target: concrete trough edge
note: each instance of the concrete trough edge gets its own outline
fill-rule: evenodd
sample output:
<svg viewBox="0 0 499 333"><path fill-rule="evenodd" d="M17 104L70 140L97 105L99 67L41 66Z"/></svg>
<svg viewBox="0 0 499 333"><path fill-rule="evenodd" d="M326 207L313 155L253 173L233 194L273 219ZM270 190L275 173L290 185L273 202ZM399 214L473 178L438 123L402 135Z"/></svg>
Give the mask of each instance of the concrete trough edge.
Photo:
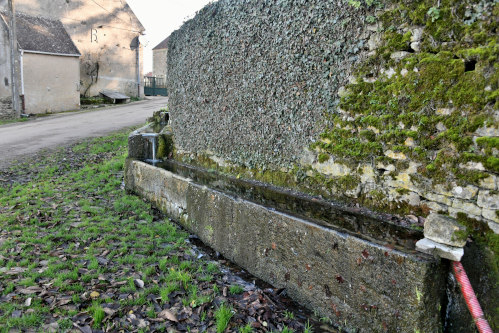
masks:
<svg viewBox="0 0 499 333"><path fill-rule="evenodd" d="M430 256L413 253L406 253L375 244L348 233L343 233L316 225L307 221L195 183L189 179L134 159L128 158L125 167L125 180L126 188L143 196L199 237L202 241L251 273L278 288L286 288L288 294L296 300L349 331L362 332L373 332L373 327L378 327L380 332L439 332L442 328L441 309L444 305L446 268L440 261Z"/></svg>

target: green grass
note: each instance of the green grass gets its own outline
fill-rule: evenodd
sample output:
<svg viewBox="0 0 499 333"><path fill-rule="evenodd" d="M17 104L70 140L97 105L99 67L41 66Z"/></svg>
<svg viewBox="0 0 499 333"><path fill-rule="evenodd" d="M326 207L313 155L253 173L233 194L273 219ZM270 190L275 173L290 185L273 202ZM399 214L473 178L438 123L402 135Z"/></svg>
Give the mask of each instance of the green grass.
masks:
<svg viewBox="0 0 499 333"><path fill-rule="evenodd" d="M244 326L239 328L239 332L242 333L252 333L253 331L253 326L252 328L251 324L248 324Z"/></svg>
<svg viewBox="0 0 499 333"><path fill-rule="evenodd" d="M12 123L25 122L29 120L28 118L21 118L19 119L6 119L0 120L0 125L10 124Z"/></svg>
<svg viewBox="0 0 499 333"><path fill-rule="evenodd" d="M231 295L239 294L243 292L244 292L244 288L238 285L232 285L229 287L229 291Z"/></svg>
<svg viewBox="0 0 499 333"><path fill-rule="evenodd" d="M284 311L284 318L287 319L291 320L295 319L294 313L290 311L286 311L288 310Z"/></svg>
<svg viewBox="0 0 499 333"><path fill-rule="evenodd" d="M223 333L228 326L231 319L233 315L233 311L232 307L222 304L214 313L216 325L216 332L219 333Z"/></svg>
<svg viewBox="0 0 499 333"><path fill-rule="evenodd" d="M308 319L307 322L304 328L304 333L313 333L312 325L310 323Z"/></svg>
<svg viewBox="0 0 499 333"><path fill-rule="evenodd" d="M85 141L71 147L36 156L34 160L15 165L9 169L6 177L19 177L13 183L0 182L0 229L2 233L0 268L26 268L25 272L12 276L0 273L0 295L7 295L19 288L50 285L61 296L65 296L73 310L65 310L60 307L53 308L36 295L19 294L11 301L0 303L0 332L33 329L40 331L43 324L57 318L61 333L72 329L72 317L78 313L87 311L96 329L105 327L103 303L120 304L119 314L122 318L133 308L144 318L156 318L157 307L150 304L152 294L163 308L170 306L168 302L176 301L179 296L171 297L172 293L181 291L182 306L194 308L206 305L200 316L203 323L216 322L216 332L221 333L228 327L234 311L230 305L223 305L214 311L212 302L226 285L221 280L222 273L218 263L200 259L188 259L190 245L186 243L187 233L155 211L149 202L122 189L123 168L127 152L128 129L105 137ZM104 299L104 290L93 288L98 284L109 284L109 276L119 282L114 299ZM244 292L242 286L230 285L229 292L233 295ZM26 313L27 308L23 305L28 297L32 298L31 313ZM139 277L144 281L144 288L138 288L133 281ZM238 331L249 333L253 331L252 326L243 326ZM127 293L134 297L119 300L116 295ZM11 317L15 310L23 310L20 318ZM101 295L94 300L88 295L97 290ZM105 258L109 264L104 264L100 258Z"/></svg>
<svg viewBox="0 0 499 333"><path fill-rule="evenodd" d="M105 317L105 313L102 307L99 303L94 301L93 305L88 309L89 312L92 316L94 323L93 327L97 328L100 328L102 322Z"/></svg>

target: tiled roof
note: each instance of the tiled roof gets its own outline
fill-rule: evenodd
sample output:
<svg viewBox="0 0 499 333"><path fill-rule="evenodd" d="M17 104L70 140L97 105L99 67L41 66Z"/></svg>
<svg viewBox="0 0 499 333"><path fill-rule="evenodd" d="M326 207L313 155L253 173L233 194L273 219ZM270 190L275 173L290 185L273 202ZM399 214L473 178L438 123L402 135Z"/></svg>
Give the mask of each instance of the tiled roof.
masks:
<svg viewBox="0 0 499 333"><path fill-rule="evenodd" d="M155 47L154 46L153 50L163 49L167 49L168 47L168 45L169 37L168 37L165 39Z"/></svg>
<svg viewBox="0 0 499 333"><path fill-rule="evenodd" d="M80 56L81 54L62 24L59 20L55 20L39 17L35 17L20 13L16 13L16 20L17 38L20 48L26 51L65 55ZM4 11L0 14L8 25L9 23L9 17Z"/></svg>

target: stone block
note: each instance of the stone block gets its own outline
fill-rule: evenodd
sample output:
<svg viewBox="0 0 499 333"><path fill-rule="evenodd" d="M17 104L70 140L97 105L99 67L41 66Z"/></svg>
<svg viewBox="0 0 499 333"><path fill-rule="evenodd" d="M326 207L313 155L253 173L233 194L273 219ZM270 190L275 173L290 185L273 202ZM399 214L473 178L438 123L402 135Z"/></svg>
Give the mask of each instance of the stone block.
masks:
<svg viewBox="0 0 499 333"><path fill-rule="evenodd" d="M383 42L382 35L378 33L376 33L372 35L368 42L369 51L372 51L377 49L382 46Z"/></svg>
<svg viewBox="0 0 499 333"><path fill-rule="evenodd" d="M437 108L436 113L440 115L451 115L454 110L450 108Z"/></svg>
<svg viewBox="0 0 499 333"><path fill-rule="evenodd" d="M381 69L380 71L381 73L386 75L389 79L394 75L397 73L394 68L390 67L389 69L385 70L386 69Z"/></svg>
<svg viewBox="0 0 499 333"><path fill-rule="evenodd" d="M332 158L331 159L323 163L318 163L314 165L314 168L319 172L323 174L328 175L339 177L348 175L352 174L352 170L347 166L343 164L337 163L334 162Z"/></svg>
<svg viewBox="0 0 499 333"><path fill-rule="evenodd" d="M432 201L447 205L448 206L452 206L453 203L452 202L451 198L447 197L447 196L430 192L426 192L423 196L429 200Z"/></svg>
<svg viewBox="0 0 499 333"><path fill-rule="evenodd" d="M438 184L434 186L434 191L440 194L450 197L454 197L462 199L469 200L476 196L478 192L478 187L471 185L469 185L465 187L460 186L456 186L454 182L454 185L451 190L448 190L446 186L439 184Z"/></svg>
<svg viewBox="0 0 499 333"><path fill-rule="evenodd" d="M407 157L404 153L400 152L394 152L390 150L389 150L385 152L385 156L389 157L393 159L402 160L406 160L407 158Z"/></svg>
<svg viewBox="0 0 499 333"><path fill-rule="evenodd" d="M429 239L436 242L447 245L455 247L463 247L466 243L466 228L458 223L455 219L443 215L431 213L426 219L424 226L424 236Z"/></svg>
<svg viewBox="0 0 499 333"><path fill-rule="evenodd" d="M495 213L497 212L496 210L492 210L484 208L483 210L482 208L482 216L485 218L493 221L499 223L499 216Z"/></svg>
<svg viewBox="0 0 499 333"><path fill-rule="evenodd" d="M410 163L409 161L409 166L405 171L405 173L410 174L417 174L418 172L418 168L420 164L416 163L411 161Z"/></svg>
<svg viewBox="0 0 499 333"><path fill-rule="evenodd" d="M488 225L491 230L493 230L494 233L499 234L499 223L492 222L488 222Z"/></svg>
<svg viewBox="0 0 499 333"><path fill-rule="evenodd" d="M482 209L473 203L466 201L465 201L458 199L453 199L453 203L452 207L456 209L462 210L467 213L479 216L482 214Z"/></svg>
<svg viewBox="0 0 499 333"><path fill-rule="evenodd" d="M428 201L424 201L420 203L424 205L425 205L432 210L433 213L446 212L448 211L448 209L446 205L443 205L436 202Z"/></svg>
<svg viewBox="0 0 499 333"><path fill-rule="evenodd" d="M316 159L316 154L306 148L305 148L300 158L300 164L305 166L308 165L312 165Z"/></svg>
<svg viewBox="0 0 499 333"><path fill-rule="evenodd" d="M484 179L480 180L480 187L490 190L496 190L497 188L497 177L492 175L489 175L489 177Z"/></svg>
<svg viewBox="0 0 499 333"><path fill-rule="evenodd" d="M460 261L464 253L464 249L461 247L453 247L438 243L426 238L424 238L416 243L416 249L424 253L441 256L439 257L447 259L454 261Z"/></svg>
<svg viewBox="0 0 499 333"><path fill-rule="evenodd" d="M412 42L410 45L412 49L416 52L420 52L421 50L420 45L421 47L421 43L419 42Z"/></svg>
<svg viewBox="0 0 499 333"><path fill-rule="evenodd" d="M465 169L472 170L485 171L485 168L481 162L472 162L470 161L464 164L459 164L459 167Z"/></svg>
<svg viewBox="0 0 499 333"><path fill-rule="evenodd" d="M411 55L411 53L410 52L402 51L396 51L398 52L393 52L390 56L390 58L396 60L400 60Z"/></svg>
<svg viewBox="0 0 499 333"><path fill-rule="evenodd" d="M411 33L410 41L413 42L418 42L420 41L423 34L424 30L423 28L416 28L412 30Z"/></svg>
<svg viewBox="0 0 499 333"><path fill-rule="evenodd" d="M442 123L444 122L439 122L436 124L436 128L437 130L442 132L447 130L447 127Z"/></svg>
<svg viewBox="0 0 499 333"><path fill-rule="evenodd" d="M486 190L481 190L478 195L478 200L477 202L478 206L491 210L495 210L499 209L499 194L494 194L490 192L492 191Z"/></svg>
<svg viewBox="0 0 499 333"><path fill-rule="evenodd" d="M407 146L414 146L414 139L409 137L405 140L404 144Z"/></svg>
<svg viewBox="0 0 499 333"><path fill-rule="evenodd" d="M453 196L459 198L469 200L476 196L478 192L478 188L477 187L472 185L469 185L465 187L458 186L454 187L453 188L451 192Z"/></svg>
<svg viewBox="0 0 499 333"><path fill-rule="evenodd" d="M360 175L361 181L362 183L375 182L376 182L376 174L374 170L370 165L365 165L367 166L362 166L362 174Z"/></svg>
<svg viewBox="0 0 499 333"><path fill-rule="evenodd" d="M478 135L476 136L485 136L489 137L494 136L496 137L499 136L499 129L498 129L494 127L489 127L483 126L485 127L480 128L474 132Z"/></svg>
<svg viewBox="0 0 499 333"><path fill-rule="evenodd" d="M467 215L470 218L480 221L482 220L482 216L476 215L474 215L461 209L454 208L452 207L448 207L448 214L453 218L457 218L459 212Z"/></svg>
<svg viewBox="0 0 499 333"><path fill-rule="evenodd" d="M412 182L409 174L405 173L401 173L397 175L395 180L390 176L385 176L384 185L391 187L398 188L408 189L409 190L418 193L420 189L415 185Z"/></svg>

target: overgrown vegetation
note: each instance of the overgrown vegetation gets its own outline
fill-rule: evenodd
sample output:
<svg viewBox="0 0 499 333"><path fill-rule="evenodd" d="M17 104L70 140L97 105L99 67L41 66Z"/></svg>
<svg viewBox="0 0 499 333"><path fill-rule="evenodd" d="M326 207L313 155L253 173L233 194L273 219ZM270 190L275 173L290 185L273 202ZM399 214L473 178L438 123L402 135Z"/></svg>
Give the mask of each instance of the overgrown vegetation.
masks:
<svg viewBox="0 0 499 333"><path fill-rule="evenodd" d="M389 149L395 153L403 153L406 158L421 164L420 174L434 183L446 183L455 179L462 184L479 185L480 181L488 177L487 172L464 170L459 166L471 162L482 163L486 171L499 173L499 160L492 152L495 143L486 138L479 139L477 150L472 138L475 132L482 127L498 127L493 110L499 109L499 66L497 61L499 46L496 31L498 27L499 2L494 0L488 1L466 1L459 3L447 0L437 4L433 1L399 1L389 10L378 11L379 26L382 42L374 54L353 73L358 78L346 87L347 92L341 99L339 107L345 114L330 114L329 121L335 125L324 132L312 147L321 150L321 160L326 160L324 154L329 154L349 165L369 162L373 159L382 162L397 164L397 160L384 155ZM413 38L411 27L425 28L421 37ZM421 52L415 53L411 46L413 41L417 41ZM399 57L393 57L394 52L407 52Z"/></svg>

